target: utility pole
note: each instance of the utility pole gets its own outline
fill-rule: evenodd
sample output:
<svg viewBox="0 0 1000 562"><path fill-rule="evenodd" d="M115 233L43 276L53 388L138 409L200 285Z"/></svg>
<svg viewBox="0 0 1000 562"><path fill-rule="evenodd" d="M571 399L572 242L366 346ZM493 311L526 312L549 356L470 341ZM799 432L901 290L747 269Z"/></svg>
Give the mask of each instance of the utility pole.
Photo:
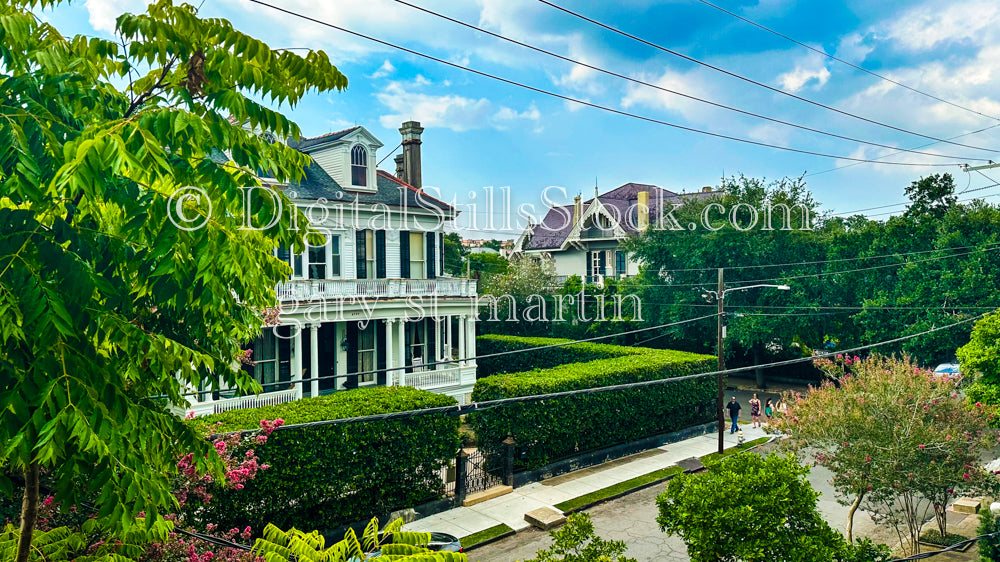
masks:
<svg viewBox="0 0 1000 562"><path fill-rule="evenodd" d="M718 393L717 401L718 415L718 451L721 455L724 450L724 432L725 428L724 403L724 378L723 371L725 370L724 349L724 269L719 267L718 271L717 304L717 349Z"/></svg>

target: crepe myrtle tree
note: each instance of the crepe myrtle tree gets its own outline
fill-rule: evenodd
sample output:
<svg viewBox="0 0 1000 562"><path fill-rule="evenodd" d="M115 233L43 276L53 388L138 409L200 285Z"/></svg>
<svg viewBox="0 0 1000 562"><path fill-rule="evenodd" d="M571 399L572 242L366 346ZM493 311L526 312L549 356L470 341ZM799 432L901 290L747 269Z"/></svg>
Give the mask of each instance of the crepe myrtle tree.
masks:
<svg viewBox="0 0 1000 562"><path fill-rule="evenodd" d="M808 455L833 472L833 486L843 502L848 505L847 538L851 541L853 516L863 504L877 521L891 525L909 551L918 552L920 528L932 511L942 537L947 531L947 505L952 497L985 490L995 479L986 475L978 459L981 451L997 443L997 436L988 430L993 415L979 404L970 405L958 396L954 381L917 367L908 356L898 358L874 355L868 358L838 356L833 360L817 360L817 366L836 381L810 388L806 394L787 394L788 410L773 423L775 429L789 436L784 446Z"/></svg>
<svg viewBox="0 0 1000 562"><path fill-rule="evenodd" d="M277 245L301 248L308 223L284 195L246 199L244 188L259 185L258 172L284 183L301 179L308 157L273 139L297 137L300 128L272 107L294 106L307 92L344 89L348 82L321 50L301 55L275 49L237 30L225 19L200 19L195 8L162 0L149 5L145 14L125 14L116 19L116 39L66 37L34 12L59 2L12 0L0 5L0 293L0 489L12 492L11 473L25 480L16 562L27 560L36 519L40 478L63 506L94 500L104 523L125 533L141 512L151 527L164 509L176 507L170 484L180 452L190 452L198 470L222 475L223 467L209 443L167 410L166 403L184 404L186 388L214 388L222 382L246 392L260 390L239 368L240 345L260 334L263 311L275 304L275 284L288 276L288 266L271 256ZM201 190L176 197L186 185Z"/></svg>

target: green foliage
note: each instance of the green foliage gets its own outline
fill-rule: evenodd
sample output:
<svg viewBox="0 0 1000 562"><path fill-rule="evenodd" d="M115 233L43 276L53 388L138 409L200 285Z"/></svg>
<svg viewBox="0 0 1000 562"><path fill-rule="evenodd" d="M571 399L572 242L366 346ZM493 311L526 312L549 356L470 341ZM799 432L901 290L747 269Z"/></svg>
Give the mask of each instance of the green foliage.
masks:
<svg viewBox="0 0 1000 562"><path fill-rule="evenodd" d="M146 7L147 13L118 17L116 38L67 37L30 10L43 6L17 0L0 5L0 306L0 336L4 342L0 376L0 473L40 466L62 505L96 498L100 517L113 527L129 528L144 511L148 526L175 503L169 487L177 456L191 451L201 470L222 469L209 444L165 408L165 401L183 405L185 388L226 384L249 393L258 388L234 360L241 345L259 335L263 310L274 306L276 283L288 277L288 266L272 256L277 245L302 247L302 233L288 229L293 219L303 228L309 223L301 212L285 212L272 228L262 231L242 229L244 222L265 226L273 216L273 202L261 197L245 207L243 187L261 185L254 172L264 169L281 184L301 178L309 157L262 136L297 137L299 127L265 104L293 106L308 92L344 89L348 82L322 51L296 52L274 49L234 29L226 19L200 19L192 5L160 0ZM179 202L184 216L207 220L201 228L185 229L170 198L184 185L201 188L206 197ZM10 482L0 475L0 490L10 493ZM289 199L278 196L287 211Z"/></svg>
<svg viewBox="0 0 1000 562"><path fill-rule="evenodd" d="M697 475L680 474L670 481L666 489L656 500L660 512L656 522L670 535L680 535L687 546L692 562L740 561L757 562L784 560L791 562L824 562L840 558L846 547L844 539L823 520L816 507L818 495L807 481L808 468L799 465L793 456L742 454L728 457L709 467L707 472Z"/></svg>
<svg viewBox="0 0 1000 562"><path fill-rule="evenodd" d="M946 533L943 537L937 529L929 529L921 534L920 539L923 542L941 546L949 546L969 539L969 537L952 533Z"/></svg>
<svg viewBox="0 0 1000 562"><path fill-rule="evenodd" d="M470 414L467 420L474 429L481 448L498 454L508 434L517 442L516 465L522 468L536 468L565 457L707 422L713 420L716 382L711 376L696 379L629 389L549 399L539 402L509 404ZM501 374L479 379L474 387L473 400L478 401L542 394L628 383L657 380L709 371L715 361L710 357L683 352L589 344L573 344L582 346L577 350L558 348L542 351L541 365L558 360L559 355L579 353L585 357L616 353L620 355L586 362L566 364L524 372ZM544 345L561 340L502 338L488 340L504 345Z"/></svg>
<svg viewBox="0 0 1000 562"><path fill-rule="evenodd" d="M978 542L980 558L981 562L994 562L1000 559L1000 517L994 516L989 509L983 509L979 513L980 524L977 530L977 535L985 535L996 533L998 534L992 537L982 539Z"/></svg>
<svg viewBox="0 0 1000 562"><path fill-rule="evenodd" d="M463 261L466 251L462 243L461 236L457 233L446 233L443 240L444 264L445 272L454 276L459 276L464 274Z"/></svg>
<svg viewBox="0 0 1000 562"><path fill-rule="evenodd" d="M928 510L933 510L940 534L947 533L947 512L944 508L954 496L988 494L997 481L980 467L980 452L996 445L996 436L987 431L992 415L983 408L970 405L957 396L954 381L917 368L907 356L900 359L874 356L864 360L852 360L847 373L830 361L821 362L822 367L839 379L837 385L827 383L803 395L785 396L790 405L785 414L774 421L773 428L789 436L782 442L793 449L813 452L818 462L833 471L833 484L842 501L857 506L864 500L866 509L877 522L893 525L908 541L909 552L916 552L919 530Z"/></svg>
<svg viewBox="0 0 1000 562"><path fill-rule="evenodd" d="M537 351L490 357L477 358L477 377L482 378L498 374L513 373L550 368L570 363L580 363L594 360L640 354L647 351L643 348L637 348L587 342L545 349ZM481 356L569 342L573 340L536 337L523 337L492 334L476 337L477 355Z"/></svg>
<svg viewBox="0 0 1000 562"><path fill-rule="evenodd" d="M465 554L450 552L434 552L426 547L431 539L430 533L402 532L403 521L399 518L379 530L378 519L374 518L367 526L359 540L352 528L348 530L344 539L327 547L323 535L316 531L308 533L292 528L286 532L274 525L265 526L262 538L257 539L253 548L253 553L262 557L268 562L353 562L374 558L418 562L468 562Z"/></svg>
<svg viewBox="0 0 1000 562"><path fill-rule="evenodd" d="M271 466L244 485L243 489L211 489L214 499L210 505L191 507L190 520L217 524L222 528L250 526L257 530L269 522L281 527L298 525L321 529L329 529L363 519L372 514L384 514L441 497L443 492L440 472L455 456L458 445L458 418L441 414L417 417L403 420L370 422L277 430L254 450L261 462ZM227 431L255 429L260 419L283 419L287 425L457 404L453 398L408 387L372 387L341 392L264 408L232 411L189 421L195 426Z"/></svg>
<svg viewBox="0 0 1000 562"><path fill-rule="evenodd" d="M482 252L469 254L465 258L468 264L468 268L472 276L480 280L480 290L484 289L491 276L496 275L503 275L509 272L510 264L509 260L497 254Z"/></svg>
<svg viewBox="0 0 1000 562"><path fill-rule="evenodd" d="M468 549L473 546L477 545L509 533L513 534L514 530L506 524L502 523L461 538L461 542L463 549Z"/></svg>
<svg viewBox="0 0 1000 562"><path fill-rule="evenodd" d="M628 546L622 541L607 541L596 535L589 515L585 513L577 513L569 516L565 525L548 533L553 539L553 544L550 548L536 552L536 557L524 562L635 562L635 559L627 558L624 554Z"/></svg>
<svg viewBox="0 0 1000 562"><path fill-rule="evenodd" d="M956 351L964 376L976 381L966 390L970 400L988 404L1000 410L1000 312L994 312L977 321L974 326L968 343Z"/></svg>
<svg viewBox="0 0 1000 562"><path fill-rule="evenodd" d="M89 519L77 528L64 526L46 530L36 530L33 539L33 547L28 559L35 562L127 562L140 558L147 544L154 541L166 542L173 527L172 522L162 520L154 523L147 529L145 524L132 526L115 541L97 540L106 538L106 531L97 519ZM18 542L18 529L13 525L8 524L0 533L0 560L14 560Z"/></svg>

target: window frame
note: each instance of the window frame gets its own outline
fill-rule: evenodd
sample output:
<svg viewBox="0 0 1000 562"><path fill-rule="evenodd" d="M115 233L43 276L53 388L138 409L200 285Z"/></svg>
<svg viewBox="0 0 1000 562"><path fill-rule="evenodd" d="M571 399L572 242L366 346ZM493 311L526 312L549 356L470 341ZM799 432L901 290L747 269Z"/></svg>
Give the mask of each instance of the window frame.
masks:
<svg viewBox="0 0 1000 562"><path fill-rule="evenodd" d="M325 235L320 235L324 237L324 245L312 245L307 243L307 247L304 253L305 264L305 278L311 280L329 279L328 275L328 260L327 258L329 238ZM313 276L314 267L321 268L321 276ZM314 256L313 252L316 252L321 261L313 261Z"/></svg>
<svg viewBox="0 0 1000 562"><path fill-rule="evenodd" d="M368 187L368 149L363 145L357 144L352 147L350 155L351 181L352 186L364 187ZM360 183L357 181L360 177Z"/></svg>
<svg viewBox="0 0 1000 562"><path fill-rule="evenodd" d="M377 369L378 354L377 356L378 344L377 329L374 321L369 321L365 329L358 329L357 337L358 373L366 373L357 376L357 380L358 386L371 386L377 383L376 373L372 372ZM370 349L364 346L368 344L365 340L369 333L371 338ZM366 360L370 355L370 365L366 365Z"/></svg>
<svg viewBox="0 0 1000 562"><path fill-rule="evenodd" d="M409 257L410 273L410 279L427 279L426 268L426 257L424 233L417 231L409 231L409 245L410 253ZM419 259L414 259L417 254L419 254Z"/></svg>

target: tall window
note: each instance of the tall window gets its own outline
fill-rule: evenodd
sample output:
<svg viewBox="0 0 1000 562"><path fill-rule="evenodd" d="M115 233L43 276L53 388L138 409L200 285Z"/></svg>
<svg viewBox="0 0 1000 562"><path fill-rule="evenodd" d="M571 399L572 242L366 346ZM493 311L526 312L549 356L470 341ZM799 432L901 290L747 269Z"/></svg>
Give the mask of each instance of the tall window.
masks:
<svg viewBox="0 0 1000 562"><path fill-rule="evenodd" d="M276 254L275 254L278 259L288 264L292 267L294 272L294 254L287 248L283 246L277 247ZM301 266L298 268L301 269Z"/></svg>
<svg viewBox="0 0 1000 562"><path fill-rule="evenodd" d="M366 149L360 145L356 145L351 152L351 162L352 184L356 186L367 186L367 163L368 157Z"/></svg>
<svg viewBox="0 0 1000 562"><path fill-rule="evenodd" d="M423 322L411 322L407 324L407 363L414 368L408 370L408 372L419 371L423 371L425 342Z"/></svg>
<svg viewBox="0 0 1000 562"><path fill-rule="evenodd" d="M308 266L308 279L326 279L326 243L318 246L309 245L307 252Z"/></svg>
<svg viewBox="0 0 1000 562"><path fill-rule="evenodd" d="M371 383L375 381L375 373L369 372L376 370L376 329L374 321L369 321L366 329L358 331L358 372L367 374L360 375L358 379L358 383Z"/></svg>
<svg viewBox="0 0 1000 562"><path fill-rule="evenodd" d="M615 251L616 265L616 275L620 277L621 276L626 274L626 253L622 251Z"/></svg>
<svg viewBox="0 0 1000 562"><path fill-rule="evenodd" d="M254 363L253 367L253 374L255 379L261 383L265 391L274 391L273 385L276 383L277 363L277 338L272 330L265 330L259 339L254 340L252 358Z"/></svg>
<svg viewBox="0 0 1000 562"><path fill-rule="evenodd" d="M340 240L339 236L331 236L329 239L331 255L330 268L330 277L339 277L341 274L341 254L339 240Z"/></svg>
<svg viewBox="0 0 1000 562"><path fill-rule="evenodd" d="M423 233L419 232L409 232L410 242L409 241L410 254L410 278L417 279L421 279L425 278L425 267Z"/></svg>
<svg viewBox="0 0 1000 562"><path fill-rule="evenodd" d="M366 278L371 279L376 278L376 254L374 236L374 230L365 230L365 247L366 269Z"/></svg>

